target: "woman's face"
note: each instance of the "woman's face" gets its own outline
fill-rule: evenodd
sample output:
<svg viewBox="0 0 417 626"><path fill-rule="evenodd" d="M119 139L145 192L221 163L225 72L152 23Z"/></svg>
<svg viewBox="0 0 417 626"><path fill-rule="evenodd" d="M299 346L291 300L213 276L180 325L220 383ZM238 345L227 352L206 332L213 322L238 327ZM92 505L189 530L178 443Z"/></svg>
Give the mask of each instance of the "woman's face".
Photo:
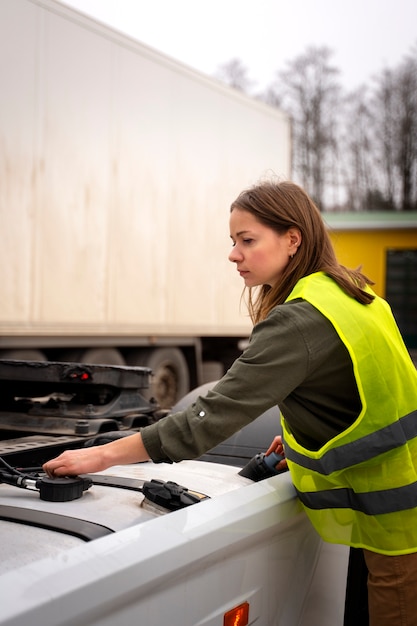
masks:
<svg viewBox="0 0 417 626"><path fill-rule="evenodd" d="M230 214L230 235L233 242L233 248L229 256L230 261L236 263L236 267L247 287L266 285L274 286L280 279L283 271L289 262L290 256L296 253L301 240L300 231L292 228L282 235L260 222L248 211L236 208Z"/></svg>

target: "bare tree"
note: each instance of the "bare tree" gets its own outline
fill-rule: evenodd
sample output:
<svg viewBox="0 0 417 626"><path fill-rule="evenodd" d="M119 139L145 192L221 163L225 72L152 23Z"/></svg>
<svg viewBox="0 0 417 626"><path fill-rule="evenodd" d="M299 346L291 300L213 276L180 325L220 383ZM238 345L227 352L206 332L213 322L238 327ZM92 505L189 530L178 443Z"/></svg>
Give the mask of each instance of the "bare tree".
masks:
<svg viewBox="0 0 417 626"><path fill-rule="evenodd" d="M382 203L387 203L392 209L409 210L416 207L417 203L417 53L406 58L397 68L384 70L376 79L376 86L372 103L375 132L374 150L378 157L381 181Z"/></svg>
<svg viewBox="0 0 417 626"><path fill-rule="evenodd" d="M399 69L397 80L398 114L398 135L397 165L399 177L401 181L400 196L400 209L409 210L417 206L417 123L417 53L414 57L407 57Z"/></svg>
<svg viewBox="0 0 417 626"><path fill-rule="evenodd" d="M393 70L385 69L376 79L376 88L371 103L374 127L375 128L374 141L374 150L377 157L377 161L380 181L378 187L382 192L382 196L388 204L394 208L396 203L396 186L395 167L397 147L398 143L396 135L397 105L395 76Z"/></svg>
<svg viewBox="0 0 417 626"><path fill-rule="evenodd" d="M254 96L273 106L284 109L291 116L293 147L292 151L294 178L300 182L314 198L320 208L336 209L340 207L350 210L404 210L417 209L417 47L395 69L384 69L367 88L363 87L345 96L338 81L339 70L329 63L333 52L326 47L310 47L302 54L287 62L284 70L277 73L277 79L265 92ZM236 58L220 66L217 77L238 90L249 93L252 82L248 78L247 68Z"/></svg>
<svg viewBox="0 0 417 626"><path fill-rule="evenodd" d="M339 70L330 65L331 50L325 47L308 47L305 53L288 62L285 70L278 74L282 83L282 106L291 114L293 121L293 147L294 171L301 183L312 195L321 208L325 205L325 186L333 183L334 165L337 143L336 131L338 123L337 116L340 103L340 87L336 79Z"/></svg>
<svg viewBox="0 0 417 626"><path fill-rule="evenodd" d="M238 90L246 93L249 92L252 82L248 77L248 71L240 59L235 58L219 66L218 70L215 75L215 77L232 87Z"/></svg>
<svg viewBox="0 0 417 626"><path fill-rule="evenodd" d="M270 86L262 93L258 94L258 98L267 104L273 107L277 108L281 108L282 103L283 99L282 95L278 90L277 92L276 86Z"/></svg>
<svg viewBox="0 0 417 626"><path fill-rule="evenodd" d="M376 187L375 174L375 161L372 150L373 132L373 122L368 100L370 95L364 86L347 95L345 100L344 115L344 131L341 138L341 165L343 173L343 179L346 192L346 203L348 210L359 211L374 208L369 205L369 192Z"/></svg>

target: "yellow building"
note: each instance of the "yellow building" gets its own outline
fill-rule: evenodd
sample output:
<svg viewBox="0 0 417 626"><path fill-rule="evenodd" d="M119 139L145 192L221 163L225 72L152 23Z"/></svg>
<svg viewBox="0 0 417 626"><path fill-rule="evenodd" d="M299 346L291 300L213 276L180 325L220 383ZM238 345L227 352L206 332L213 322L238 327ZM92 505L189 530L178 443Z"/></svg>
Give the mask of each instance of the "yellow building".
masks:
<svg viewBox="0 0 417 626"><path fill-rule="evenodd" d="M323 217L328 227L339 262L351 268L362 266L362 272L375 282L374 289L378 294L387 299L391 306L408 347L413 349L417 348L417 212L393 212L379 213L324 213Z"/></svg>

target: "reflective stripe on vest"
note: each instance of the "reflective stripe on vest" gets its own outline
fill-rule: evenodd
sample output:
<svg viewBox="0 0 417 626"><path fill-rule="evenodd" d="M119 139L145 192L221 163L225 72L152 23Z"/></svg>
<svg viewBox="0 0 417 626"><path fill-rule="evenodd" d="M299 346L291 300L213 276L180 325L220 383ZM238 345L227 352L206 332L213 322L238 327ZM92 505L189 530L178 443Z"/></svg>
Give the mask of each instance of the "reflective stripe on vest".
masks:
<svg viewBox="0 0 417 626"><path fill-rule="evenodd" d="M396 512L411 509L417 507L417 481L415 483L401 487L375 492L358 493L348 488L333 489L316 492L301 492L296 489L298 495L302 503L310 509L318 510L325 509L351 509L365 513L367 515L376 515Z"/></svg>
<svg viewBox="0 0 417 626"><path fill-rule="evenodd" d="M403 445L408 441L417 436L417 409L393 423L377 431L351 442L329 450L320 458L312 458L304 455L290 448L286 449L286 458L305 468L327 476L332 473L366 461L386 452L390 451Z"/></svg>

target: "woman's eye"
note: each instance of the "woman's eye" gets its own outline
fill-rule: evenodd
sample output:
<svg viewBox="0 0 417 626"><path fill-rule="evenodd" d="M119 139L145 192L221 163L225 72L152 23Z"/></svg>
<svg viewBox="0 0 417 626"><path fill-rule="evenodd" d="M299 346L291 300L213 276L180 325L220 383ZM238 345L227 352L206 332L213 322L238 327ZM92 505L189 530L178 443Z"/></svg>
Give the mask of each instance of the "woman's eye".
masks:
<svg viewBox="0 0 417 626"><path fill-rule="evenodd" d="M249 238L245 238L244 240L243 238L243 241L245 244L249 244L253 242L253 239Z"/></svg>

